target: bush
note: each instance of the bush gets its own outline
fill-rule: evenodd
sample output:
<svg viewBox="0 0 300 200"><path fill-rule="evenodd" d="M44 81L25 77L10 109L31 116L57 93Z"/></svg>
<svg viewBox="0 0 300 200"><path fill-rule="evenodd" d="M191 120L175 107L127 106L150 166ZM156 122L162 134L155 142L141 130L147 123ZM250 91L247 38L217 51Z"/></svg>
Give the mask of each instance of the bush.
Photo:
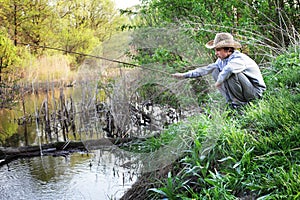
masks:
<svg viewBox="0 0 300 200"><path fill-rule="evenodd" d="M266 79L267 85L272 86L273 88L277 87L286 88L295 88L299 86L300 76L300 47L293 49L292 49L284 54L281 55L276 58L273 63L273 68L272 66L271 72Z"/></svg>
<svg viewBox="0 0 300 200"><path fill-rule="evenodd" d="M282 132L288 133L294 129L296 124L300 122L298 117L300 112L300 94L294 94L284 89L278 89L275 95L267 94L266 93L265 100L257 102L257 103L247 107L246 108L245 114L240 121L242 125L242 128L247 129L249 133L258 133L267 134L277 132Z"/></svg>

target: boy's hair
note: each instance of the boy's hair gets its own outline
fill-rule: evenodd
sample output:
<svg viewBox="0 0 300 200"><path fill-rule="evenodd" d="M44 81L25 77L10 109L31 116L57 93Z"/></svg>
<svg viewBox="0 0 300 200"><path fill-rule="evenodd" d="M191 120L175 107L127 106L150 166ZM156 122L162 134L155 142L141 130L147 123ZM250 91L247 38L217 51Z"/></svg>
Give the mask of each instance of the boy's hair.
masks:
<svg viewBox="0 0 300 200"><path fill-rule="evenodd" d="M232 47L223 47L224 50L228 51L233 53L235 49Z"/></svg>

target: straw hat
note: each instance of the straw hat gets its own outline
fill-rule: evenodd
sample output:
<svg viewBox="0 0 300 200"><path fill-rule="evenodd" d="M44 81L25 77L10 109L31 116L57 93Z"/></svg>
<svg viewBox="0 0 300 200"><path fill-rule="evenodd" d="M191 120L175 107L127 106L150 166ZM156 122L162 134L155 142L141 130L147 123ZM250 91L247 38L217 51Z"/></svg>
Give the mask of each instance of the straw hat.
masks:
<svg viewBox="0 0 300 200"><path fill-rule="evenodd" d="M214 40L209 41L205 46L210 49L217 48L230 47L237 48L241 48L241 44L233 39L233 36L229 33L217 33Z"/></svg>

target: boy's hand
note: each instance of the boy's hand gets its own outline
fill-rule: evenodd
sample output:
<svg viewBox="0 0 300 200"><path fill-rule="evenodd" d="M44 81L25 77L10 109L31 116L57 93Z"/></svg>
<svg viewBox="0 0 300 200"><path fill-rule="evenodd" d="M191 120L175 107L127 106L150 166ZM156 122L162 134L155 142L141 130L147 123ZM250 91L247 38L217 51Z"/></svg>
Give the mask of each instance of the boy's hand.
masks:
<svg viewBox="0 0 300 200"><path fill-rule="evenodd" d="M217 82L213 85L217 88L221 88L222 83Z"/></svg>
<svg viewBox="0 0 300 200"><path fill-rule="evenodd" d="M184 74L182 73L175 73L171 75L172 77L179 78L184 78Z"/></svg>

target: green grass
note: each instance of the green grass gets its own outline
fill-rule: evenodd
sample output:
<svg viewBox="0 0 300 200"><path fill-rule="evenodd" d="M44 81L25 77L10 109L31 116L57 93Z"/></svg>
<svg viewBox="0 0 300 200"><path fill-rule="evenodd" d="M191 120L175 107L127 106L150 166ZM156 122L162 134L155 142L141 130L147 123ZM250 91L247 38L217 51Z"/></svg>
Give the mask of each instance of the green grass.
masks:
<svg viewBox="0 0 300 200"><path fill-rule="evenodd" d="M300 109L295 106L293 113L289 109L292 102L287 101L288 104L279 103L271 105L267 103L270 99L266 99L254 106L245 107L245 116L234 119L226 118L222 120L221 118L210 119L210 125L202 121L195 122L199 128L196 137L193 148L189 151L187 156L182 159L182 163L185 167L185 173L179 177L176 175L176 181L180 185L184 185L179 189L177 184L170 188L169 179L160 189L171 199L175 199L174 196L179 197L202 199L234 199L248 197L266 199L295 199L299 197L300 179L300 127L296 117L300 113ZM178 194L167 192L166 188ZM151 191L159 192L159 188ZM264 107L263 112L260 107ZM268 112L271 108L272 112ZM210 135L214 132L214 136Z"/></svg>
<svg viewBox="0 0 300 200"><path fill-rule="evenodd" d="M164 197L171 199L251 199L300 199L300 193L300 116L299 71L300 58L298 53L278 57L274 63L274 73L266 77L269 88L263 99L251 103L240 110L242 115L229 111L211 107L203 114L192 118L187 122L181 123L166 131L161 138L154 138L147 142L139 145L145 146L152 151L170 142L175 135L182 135L186 134L193 138L193 145L186 152L178 164L182 168L178 174L169 173L167 179L158 181L160 187L149 189L151 195L156 194L157 199Z"/></svg>

